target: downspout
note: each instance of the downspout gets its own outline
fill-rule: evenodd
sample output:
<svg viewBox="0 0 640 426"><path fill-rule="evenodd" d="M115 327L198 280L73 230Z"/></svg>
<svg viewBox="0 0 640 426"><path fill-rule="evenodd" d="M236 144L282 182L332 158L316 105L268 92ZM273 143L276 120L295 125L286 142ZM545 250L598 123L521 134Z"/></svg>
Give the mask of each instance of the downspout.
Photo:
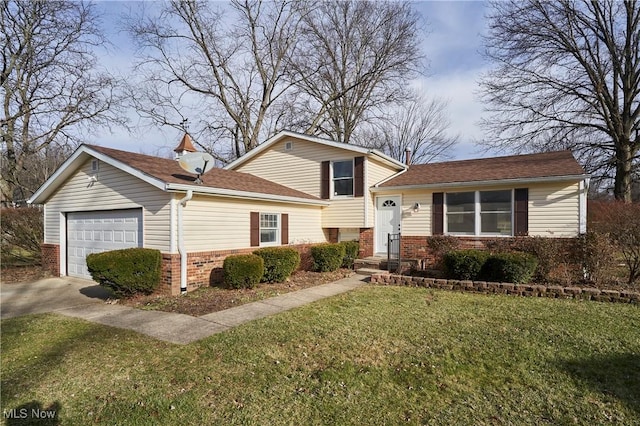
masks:
<svg viewBox="0 0 640 426"><path fill-rule="evenodd" d="M183 216L183 208L186 207L186 203L192 199L193 195L193 190L187 190L186 196L178 201L177 219L178 243L178 251L180 255L180 288L181 294L185 294L187 291L187 255L184 243Z"/></svg>

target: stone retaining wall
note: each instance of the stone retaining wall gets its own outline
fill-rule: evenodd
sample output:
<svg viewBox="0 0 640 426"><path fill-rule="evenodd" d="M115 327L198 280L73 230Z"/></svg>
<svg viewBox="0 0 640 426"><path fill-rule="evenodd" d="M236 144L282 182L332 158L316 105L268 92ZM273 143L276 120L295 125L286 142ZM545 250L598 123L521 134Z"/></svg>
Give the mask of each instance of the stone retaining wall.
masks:
<svg viewBox="0 0 640 426"><path fill-rule="evenodd" d="M604 302L631 303L640 304L640 293L629 291L603 290L592 288L550 286L527 284L498 283L492 282L450 280L387 274L373 274L370 282L382 285L392 285L421 287L489 294L505 294L521 296L589 300Z"/></svg>

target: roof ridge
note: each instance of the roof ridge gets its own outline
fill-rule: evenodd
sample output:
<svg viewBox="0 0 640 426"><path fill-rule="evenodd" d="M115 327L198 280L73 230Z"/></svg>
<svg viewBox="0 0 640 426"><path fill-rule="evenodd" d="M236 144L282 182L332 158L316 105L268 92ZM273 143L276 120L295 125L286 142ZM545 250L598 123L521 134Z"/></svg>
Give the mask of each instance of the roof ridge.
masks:
<svg viewBox="0 0 640 426"><path fill-rule="evenodd" d="M428 163L422 163L412 164L408 167L420 166L450 164L467 162L488 161L492 161L505 159L510 158L519 158L537 156L553 154L566 153L573 155L571 150L565 149L567 150L561 150L547 151L534 153L516 154L506 155L487 157L466 159L452 160L439 161Z"/></svg>

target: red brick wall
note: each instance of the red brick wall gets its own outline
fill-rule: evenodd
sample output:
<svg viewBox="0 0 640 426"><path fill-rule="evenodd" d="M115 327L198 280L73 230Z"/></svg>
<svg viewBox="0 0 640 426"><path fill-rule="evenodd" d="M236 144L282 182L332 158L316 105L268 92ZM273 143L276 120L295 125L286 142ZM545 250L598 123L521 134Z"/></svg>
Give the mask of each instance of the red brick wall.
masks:
<svg viewBox="0 0 640 426"><path fill-rule="evenodd" d="M326 237L328 242L333 243L337 243L339 239L339 228L325 228Z"/></svg>
<svg viewBox="0 0 640 426"><path fill-rule="evenodd" d="M374 253L373 228L360 228L359 237L359 257L362 258L366 257L373 256Z"/></svg>
<svg viewBox="0 0 640 426"><path fill-rule="evenodd" d="M46 244L42 243L41 246L41 250L42 266L47 270L54 276L60 276L60 246L56 244Z"/></svg>
<svg viewBox="0 0 640 426"><path fill-rule="evenodd" d="M188 253L187 258L187 292L192 291L200 287L205 286L214 285L222 282L223 278L223 263L225 258L230 255L243 254L251 254L256 248L245 248L247 249L226 250ZM162 276L161 280L162 284L171 288L171 294L175 295L180 294L180 254L162 254ZM312 264L310 249L310 244L286 246L297 250L301 255L301 264L299 269L310 269Z"/></svg>

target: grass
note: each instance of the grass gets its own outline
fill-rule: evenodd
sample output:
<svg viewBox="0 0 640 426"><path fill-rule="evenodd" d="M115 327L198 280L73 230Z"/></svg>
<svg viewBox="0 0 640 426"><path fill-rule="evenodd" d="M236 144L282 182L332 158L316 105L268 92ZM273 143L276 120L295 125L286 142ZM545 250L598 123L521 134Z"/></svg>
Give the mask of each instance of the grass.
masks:
<svg viewBox="0 0 640 426"><path fill-rule="evenodd" d="M424 289L371 286L252 323L187 346L172 345L129 332L51 314L16 318L2 321L2 410L31 406L57 409L61 424L403 424L476 424L480 425L529 424L638 424L640 420L640 309L636 306L574 301L463 294Z"/></svg>

